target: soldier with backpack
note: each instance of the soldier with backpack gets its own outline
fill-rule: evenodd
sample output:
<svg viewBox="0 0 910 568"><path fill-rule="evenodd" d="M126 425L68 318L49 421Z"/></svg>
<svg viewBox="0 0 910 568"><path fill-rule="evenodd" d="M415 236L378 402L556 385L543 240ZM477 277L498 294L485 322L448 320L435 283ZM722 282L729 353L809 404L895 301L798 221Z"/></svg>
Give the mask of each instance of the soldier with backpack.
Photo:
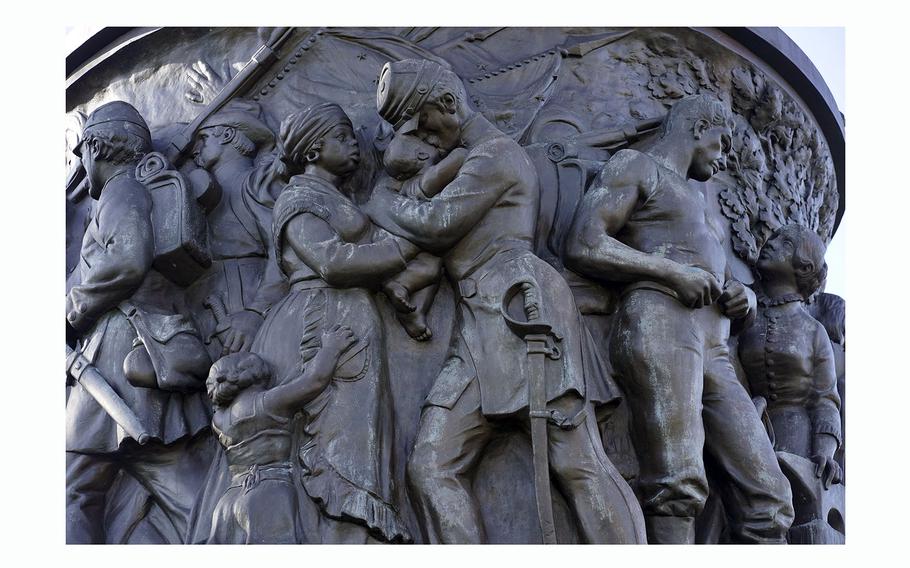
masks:
<svg viewBox="0 0 910 568"><path fill-rule="evenodd" d="M169 262L162 262L156 242L169 239L168 228L155 226L153 192L136 178L144 171L140 165L151 148L149 127L135 108L125 102L117 101L100 106L87 118L81 143L73 151L82 159L94 205L93 216L83 238L80 263L81 283L71 288L66 299L67 335L80 337L75 349L94 366L135 414L149 438L141 444L126 433L81 384L74 384L67 401L67 477L66 502L68 543L105 543L104 511L107 493L121 471L141 482L168 521L158 530L165 542L182 542L193 501L202 482L210 452L203 450L211 414L205 397L204 383L211 361L192 322L180 312L178 287L172 282L181 275L168 274ZM172 188L187 192L178 173Z"/></svg>

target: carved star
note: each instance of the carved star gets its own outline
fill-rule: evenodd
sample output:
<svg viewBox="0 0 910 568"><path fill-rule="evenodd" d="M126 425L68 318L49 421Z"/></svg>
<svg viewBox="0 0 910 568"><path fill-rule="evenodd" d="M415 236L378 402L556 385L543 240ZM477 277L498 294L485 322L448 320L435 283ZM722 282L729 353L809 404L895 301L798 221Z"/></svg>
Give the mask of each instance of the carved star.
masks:
<svg viewBox="0 0 910 568"><path fill-rule="evenodd" d="M542 95L538 94L539 95L535 95L534 99L539 102L543 102L544 101L544 97Z"/></svg>
<svg viewBox="0 0 910 568"><path fill-rule="evenodd" d="M357 55L357 58L362 61L363 59L364 61L367 57L367 55L365 53L361 53Z"/></svg>
<svg viewBox="0 0 910 568"><path fill-rule="evenodd" d="M477 63L477 68L481 71L486 71L487 69L487 65L484 63L479 63L478 65Z"/></svg>

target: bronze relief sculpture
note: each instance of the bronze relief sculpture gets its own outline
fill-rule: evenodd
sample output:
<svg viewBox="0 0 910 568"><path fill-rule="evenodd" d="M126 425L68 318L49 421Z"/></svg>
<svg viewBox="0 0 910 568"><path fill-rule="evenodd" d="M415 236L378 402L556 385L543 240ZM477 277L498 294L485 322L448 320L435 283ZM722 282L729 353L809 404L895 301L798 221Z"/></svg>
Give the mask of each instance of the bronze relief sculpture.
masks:
<svg viewBox="0 0 910 568"><path fill-rule="evenodd" d="M728 351L730 320L754 317L755 297L743 284L730 277L722 245L706 223L704 196L688 187L688 177L704 182L725 168L732 130L729 109L709 96L684 97L672 107L654 143L642 151L623 150L612 157L581 204L567 244L568 266L591 277L622 282L621 298L610 340L610 355L632 410L631 431L640 466L639 483L649 529L649 542L694 543L695 521L707 498L708 486L702 454L709 452L729 479L727 508L734 540L746 542L782 542L793 517L790 492L748 393L738 381Z"/></svg>
<svg viewBox="0 0 910 568"><path fill-rule="evenodd" d="M542 543L843 542L842 406L832 348L843 343L822 324L840 313L817 293L824 281L824 247L836 225L841 178L830 148L837 143L823 108L805 106L753 60L729 50L722 32L709 30L452 28L336 29L277 28L256 30L161 29L155 50L126 46L112 60L84 70L69 85L71 173L68 179L67 373L67 541L139 543ZM165 58L186 61L187 92L175 92L168 71L146 71ZM109 87L98 100L95 84Z"/></svg>

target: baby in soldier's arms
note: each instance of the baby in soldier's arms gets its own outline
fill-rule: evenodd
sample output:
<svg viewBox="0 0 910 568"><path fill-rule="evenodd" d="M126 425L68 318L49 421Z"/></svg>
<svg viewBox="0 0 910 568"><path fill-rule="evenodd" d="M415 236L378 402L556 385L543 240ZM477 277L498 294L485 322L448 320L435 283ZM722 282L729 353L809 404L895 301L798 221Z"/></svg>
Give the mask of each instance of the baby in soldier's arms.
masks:
<svg viewBox="0 0 910 568"><path fill-rule="evenodd" d="M393 137L383 155L383 163L386 174L378 183L378 187L406 194L412 197L429 199L441 192L456 176L467 155L465 148L457 148L440 160L440 153L435 147L412 135L400 134ZM383 290L395 309L399 320L411 337L419 341L426 341L433 335L427 324L426 317L438 284L441 270L441 259L423 251L409 262L406 269L384 283Z"/></svg>
<svg viewBox="0 0 910 568"><path fill-rule="evenodd" d="M300 376L270 388L271 372L268 364L254 353L242 352L223 357L212 366L206 384L208 393L214 404L213 429L224 448L231 476L231 484L219 501L213 514L209 543L295 543L299 541L297 496L291 473L291 426L293 416L327 388L333 379L340 357L357 341L349 327L336 326L322 332L319 348L307 361L305 355L313 354L310 345L301 345L302 369Z"/></svg>

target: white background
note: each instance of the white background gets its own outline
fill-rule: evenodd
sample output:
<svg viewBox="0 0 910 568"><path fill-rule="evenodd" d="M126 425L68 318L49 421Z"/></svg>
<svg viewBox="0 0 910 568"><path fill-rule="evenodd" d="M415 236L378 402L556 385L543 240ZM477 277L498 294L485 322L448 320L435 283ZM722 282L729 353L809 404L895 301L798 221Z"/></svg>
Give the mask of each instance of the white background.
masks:
<svg viewBox="0 0 910 568"><path fill-rule="evenodd" d="M877 0L859 2L774 0L731 2L676 0L521 3L460 0L456 2L394 2L382 0L359 4L347 0L296 2L268 0L208 3L166 0L145 3L101 0L56 5L37 1L6 5L2 49L4 129L0 141L5 209L0 212L3 249L0 277L0 512L4 566L37 566L153 568L192 566L256 567L312 566L321 568L405 566L476 568L575 567L747 568L858 566L862 568L899 565L906 556L907 437L910 394L907 368L908 336L906 227L910 226L906 165L907 131L906 16L895 5ZM537 547L523 546L455 547L64 547L64 390L62 386L64 210L60 202L60 133L63 129L65 30L67 26L200 25L330 25L369 25L730 26L845 27L847 91L851 105L847 122L847 181L851 238L844 244L850 333L848 438L847 545L840 547Z"/></svg>

